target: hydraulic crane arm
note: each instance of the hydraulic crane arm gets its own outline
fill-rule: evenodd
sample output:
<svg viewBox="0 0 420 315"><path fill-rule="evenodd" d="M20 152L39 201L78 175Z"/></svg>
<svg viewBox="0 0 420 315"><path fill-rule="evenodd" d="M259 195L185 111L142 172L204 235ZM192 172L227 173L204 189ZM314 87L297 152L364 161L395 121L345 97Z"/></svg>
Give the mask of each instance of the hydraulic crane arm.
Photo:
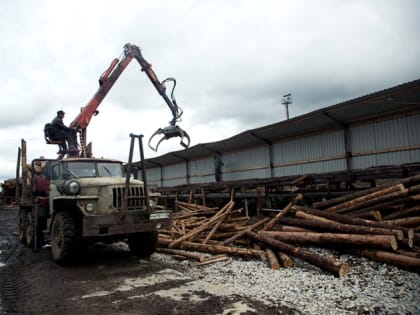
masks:
<svg viewBox="0 0 420 315"><path fill-rule="evenodd" d="M99 113L97 109L102 101L110 90L114 84L133 58L137 60L141 67L141 70L144 71L158 92L162 97L172 113L172 118L168 126L164 128L160 128L153 134L149 140L149 146L152 150L157 151L158 147L162 141L174 137L181 137L181 145L186 148L190 145L190 140L189 135L176 124L180 119L183 113L182 109L178 107L173 94L176 83L174 78L168 78L161 82L159 81L150 64L144 59L138 46L127 43L124 47L124 57L121 61L115 58L109 67L101 76L99 80L99 88L92 98L85 107L81 108L79 115L74 119L70 126L78 131L80 135L81 154L84 158L86 155L86 130L93 116ZM171 97L166 94L165 82L173 82ZM163 135L154 148L151 144L153 138L158 135Z"/></svg>

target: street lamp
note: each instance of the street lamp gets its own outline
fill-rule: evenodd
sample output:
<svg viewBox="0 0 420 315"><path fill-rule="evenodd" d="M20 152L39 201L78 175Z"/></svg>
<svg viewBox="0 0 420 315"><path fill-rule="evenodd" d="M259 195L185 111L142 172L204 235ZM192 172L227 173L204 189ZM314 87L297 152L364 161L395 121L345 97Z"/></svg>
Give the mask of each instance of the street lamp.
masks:
<svg viewBox="0 0 420 315"><path fill-rule="evenodd" d="M288 121L289 117L289 104L292 104L293 102L290 92L282 97L281 103L284 105L285 105L286 111L286 118Z"/></svg>

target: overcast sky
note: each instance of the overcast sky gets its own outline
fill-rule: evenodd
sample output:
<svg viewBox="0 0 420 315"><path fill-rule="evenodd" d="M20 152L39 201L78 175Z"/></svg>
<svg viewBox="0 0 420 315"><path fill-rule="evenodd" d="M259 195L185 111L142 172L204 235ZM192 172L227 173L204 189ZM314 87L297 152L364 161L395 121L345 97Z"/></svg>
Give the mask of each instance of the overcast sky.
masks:
<svg viewBox="0 0 420 315"><path fill-rule="evenodd" d="M14 177L18 147L22 138L27 140L28 160L41 156L56 158L57 146L44 144L43 125L51 121L59 109L66 111L65 124L69 124L97 91L99 77L115 57L120 57L125 43L137 44L161 81L169 76L177 78L176 99L184 114L179 125L190 133L192 145L220 140L247 130L284 120L286 115L281 99L283 94L292 93L293 102L289 109L291 117L420 78L420 0L398 0L318 0L249 0L105 1L57 1L0 0L0 41L1 73L0 96L0 181ZM144 134L146 141L157 128L166 126L171 118L171 112L134 59L99 107L100 114L93 118L88 128L88 140L93 142L94 155L127 160L131 133ZM146 158L182 149L177 138L161 143L158 153L145 149ZM133 159L138 160L138 150Z"/></svg>

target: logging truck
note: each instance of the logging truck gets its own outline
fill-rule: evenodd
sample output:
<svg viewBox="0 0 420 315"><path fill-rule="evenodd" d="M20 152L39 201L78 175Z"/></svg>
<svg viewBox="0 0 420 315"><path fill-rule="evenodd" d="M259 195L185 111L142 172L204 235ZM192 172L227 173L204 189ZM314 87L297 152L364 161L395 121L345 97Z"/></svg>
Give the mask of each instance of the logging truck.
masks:
<svg viewBox="0 0 420 315"><path fill-rule="evenodd" d="M132 254L140 258L146 258L155 252L157 241L157 232L159 228L168 228L172 211L156 206L160 194L149 192L145 181L134 179L131 173L131 158L126 166L120 161L111 159L83 158L70 158L58 160L39 158L27 165L24 153L26 144L22 139L22 148L20 148L21 163L17 173L22 174L16 181L21 183L17 192L17 199L19 204L18 229L20 241L36 251L49 241L51 245L51 256L56 263L64 265L74 262L83 247L91 243L98 242L110 243L125 240ZM133 144L135 136L131 135Z"/></svg>
<svg viewBox="0 0 420 315"><path fill-rule="evenodd" d="M66 264L73 261L84 244L100 241L104 242L127 241L131 253L142 258L150 256L155 250L157 242L157 229L169 227L171 211L157 206L158 193L149 193L144 166L142 170L142 180L133 179L131 168L135 140L138 139L142 167L144 160L142 135L130 135L131 141L128 163L124 166L121 161L94 158L86 138L87 128L93 116L98 114L97 108L132 59L137 60L142 70L148 77L171 111L172 117L169 126L157 130L149 140L148 144L155 152L162 141L174 137L181 137L181 146L188 148L190 141L188 134L177 125L183 112L178 106L173 94L176 83L175 79L168 78L160 83L150 65L143 57L139 48L128 43L124 47L124 58L120 61L116 57L99 78L99 88L92 98L67 128L62 122L59 128L74 135L79 134L80 144L72 140L71 147L69 138L54 138L54 123L44 125L44 136L46 143L59 146L58 159L38 158L27 164L26 151L26 142L22 139L22 145L19 149L16 182L21 182L21 189L16 191L19 205L19 237L21 242L37 250L50 238L52 259L59 264ZM166 93L165 82L173 82L170 98ZM156 136L162 136L156 145L152 146L152 139Z"/></svg>

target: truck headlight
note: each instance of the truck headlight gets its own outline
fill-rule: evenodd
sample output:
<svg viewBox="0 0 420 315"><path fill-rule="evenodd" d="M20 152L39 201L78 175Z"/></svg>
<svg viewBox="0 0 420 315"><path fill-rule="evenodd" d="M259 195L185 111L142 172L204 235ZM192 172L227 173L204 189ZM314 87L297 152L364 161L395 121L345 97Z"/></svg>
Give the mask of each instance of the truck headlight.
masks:
<svg viewBox="0 0 420 315"><path fill-rule="evenodd" d="M66 181L64 185L64 190L66 194L70 194L75 195L79 193L80 189L80 184L77 180L73 179Z"/></svg>
<svg viewBox="0 0 420 315"><path fill-rule="evenodd" d="M86 202L85 209L86 211L90 213L94 211L95 207L94 203L90 202L88 202L87 204Z"/></svg>

